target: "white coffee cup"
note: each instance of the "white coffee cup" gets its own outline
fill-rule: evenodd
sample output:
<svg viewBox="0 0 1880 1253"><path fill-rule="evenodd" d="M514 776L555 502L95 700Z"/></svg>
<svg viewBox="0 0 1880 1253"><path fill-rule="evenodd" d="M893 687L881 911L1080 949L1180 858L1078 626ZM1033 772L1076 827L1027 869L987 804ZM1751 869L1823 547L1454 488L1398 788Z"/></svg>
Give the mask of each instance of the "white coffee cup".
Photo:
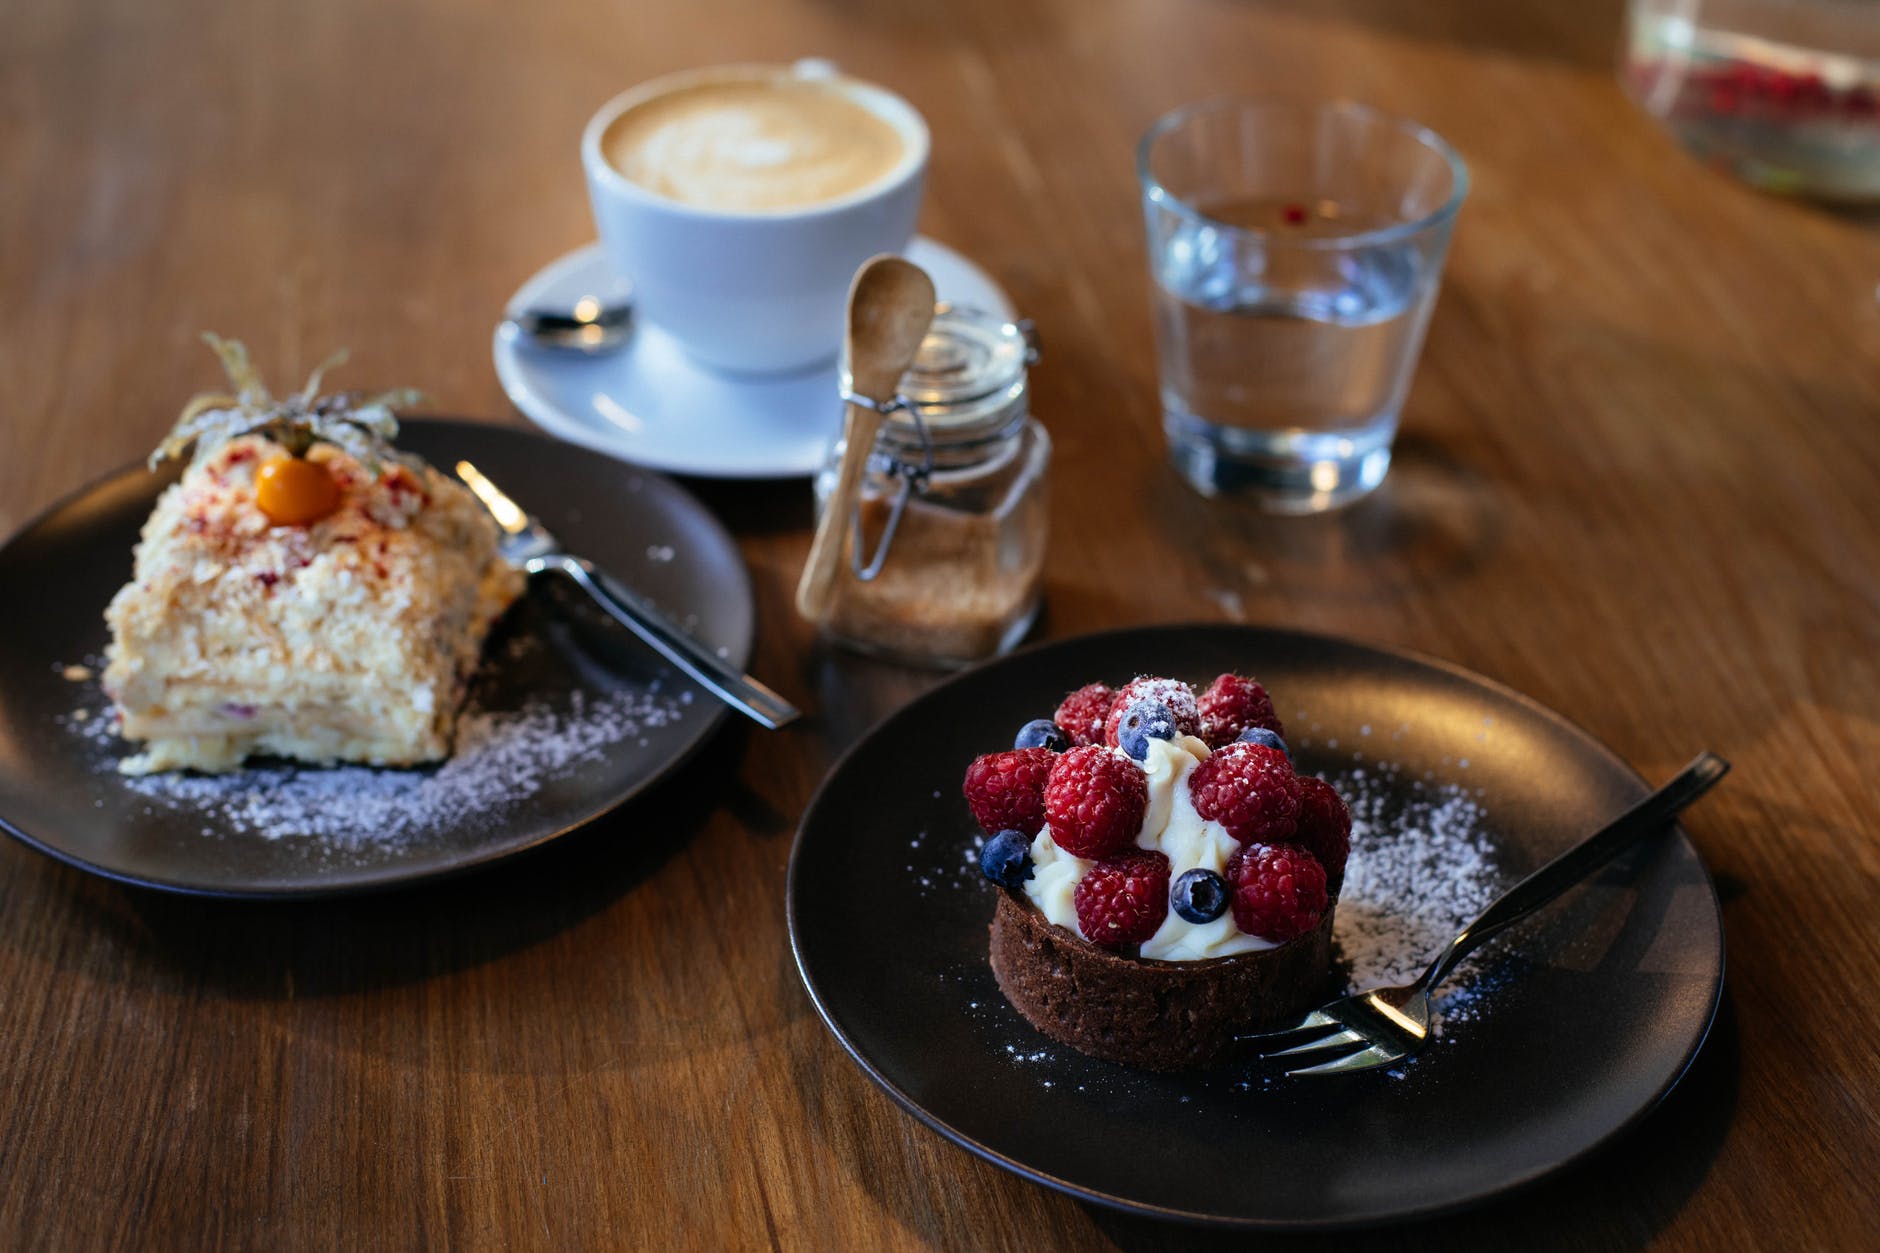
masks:
<svg viewBox="0 0 1880 1253"><path fill-rule="evenodd" d="M855 270L871 255L902 251L913 237L930 147L927 125L909 103L883 88L841 75L825 62L801 62L794 66L745 65L710 68L662 77L622 93L594 115L582 136L582 159L601 242L611 265L633 284L636 317L674 338L688 354L711 368L734 373L778 373L814 367L833 359L843 339L846 293ZM771 84L810 80L839 93L891 127L902 143L899 153L878 177L828 198L782 208L729 207L661 194L629 177L609 160L604 142L612 125L630 111L669 96L718 84Z"/></svg>

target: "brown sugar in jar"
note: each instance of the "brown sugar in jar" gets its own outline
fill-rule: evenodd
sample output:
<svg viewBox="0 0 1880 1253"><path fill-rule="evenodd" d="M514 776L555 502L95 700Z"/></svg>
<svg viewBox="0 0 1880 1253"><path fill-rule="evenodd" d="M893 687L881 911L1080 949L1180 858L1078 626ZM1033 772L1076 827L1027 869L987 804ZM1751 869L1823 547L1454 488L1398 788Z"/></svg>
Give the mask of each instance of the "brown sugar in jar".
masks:
<svg viewBox="0 0 1880 1253"><path fill-rule="evenodd" d="M898 392L905 405L888 415L868 464L825 630L833 640L861 651L919 665L961 667L1008 650L1030 629L1039 609L1047 532L1049 435L1029 413L1027 368L1037 355L1027 328L984 313L943 304ZM815 485L819 515L826 504L844 449L839 440Z"/></svg>

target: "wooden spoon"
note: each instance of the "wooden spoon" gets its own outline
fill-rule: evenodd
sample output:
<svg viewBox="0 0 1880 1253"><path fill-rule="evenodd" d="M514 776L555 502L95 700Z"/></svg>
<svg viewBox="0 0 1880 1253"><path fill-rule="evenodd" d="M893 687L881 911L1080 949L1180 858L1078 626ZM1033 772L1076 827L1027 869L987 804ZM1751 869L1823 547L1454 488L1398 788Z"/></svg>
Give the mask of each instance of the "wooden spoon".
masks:
<svg viewBox="0 0 1880 1253"><path fill-rule="evenodd" d="M850 288L845 356L851 393L884 403L893 398L901 378L913 362L934 316L935 291L927 273L900 257L884 254L872 258L859 269ZM827 617L864 469L886 416L878 411L851 402L845 412L845 449L834 488L827 499L796 594L797 609L804 618L820 623Z"/></svg>

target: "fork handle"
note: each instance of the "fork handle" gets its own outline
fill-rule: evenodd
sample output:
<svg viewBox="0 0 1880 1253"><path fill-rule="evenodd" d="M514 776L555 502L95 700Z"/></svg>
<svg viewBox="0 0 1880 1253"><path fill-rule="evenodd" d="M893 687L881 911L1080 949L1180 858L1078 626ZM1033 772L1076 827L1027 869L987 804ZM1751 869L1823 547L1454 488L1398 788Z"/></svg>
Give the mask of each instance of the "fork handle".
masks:
<svg viewBox="0 0 1880 1253"><path fill-rule="evenodd" d="M590 561L569 555L559 554L544 559L541 564L559 571L581 587L611 617L716 696L767 728L776 729L799 717L801 712L759 681L733 667L681 629L651 603L596 568Z"/></svg>
<svg viewBox="0 0 1880 1253"><path fill-rule="evenodd" d="M1668 821L1712 787L1731 768L1728 762L1712 752L1703 752L1674 777L1613 822L1561 854L1508 890L1461 930L1418 980L1425 989L1438 985L1469 954L1496 935L1550 903L1609 862L1620 853L1659 831Z"/></svg>

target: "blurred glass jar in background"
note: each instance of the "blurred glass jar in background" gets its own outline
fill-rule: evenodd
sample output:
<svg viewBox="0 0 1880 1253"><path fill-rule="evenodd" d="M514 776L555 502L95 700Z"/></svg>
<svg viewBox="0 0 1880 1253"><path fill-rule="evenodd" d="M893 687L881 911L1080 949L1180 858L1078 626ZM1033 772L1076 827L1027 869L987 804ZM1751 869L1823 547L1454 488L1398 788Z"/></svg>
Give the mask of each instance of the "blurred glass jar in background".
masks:
<svg viewBox="0 0 1880 1253"><path fill-rule="evenodd" d="M1628 92L1690 149L1763 189L1840 201L1880 202L1880 0L1630 0L1622 73Z"/></svg>

